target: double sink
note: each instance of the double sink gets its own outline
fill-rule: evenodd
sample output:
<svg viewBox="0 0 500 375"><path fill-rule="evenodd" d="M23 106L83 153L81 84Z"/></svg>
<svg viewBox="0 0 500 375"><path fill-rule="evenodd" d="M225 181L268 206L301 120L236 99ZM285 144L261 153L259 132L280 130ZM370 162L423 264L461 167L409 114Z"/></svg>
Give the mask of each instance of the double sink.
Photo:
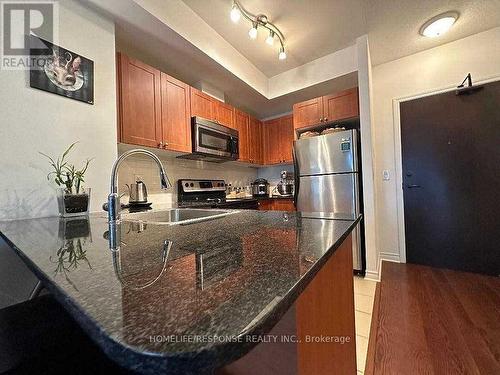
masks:
<svg viewBox="0 0 500 375"><path fill-rule="evenodd" d="M155 224L174 225L181 225L190 224L198 222L222 217L239 212L235 210L191 209L171 209L160 211L134 213L122 214L122 219L126 221L137 221Z"/></svg>

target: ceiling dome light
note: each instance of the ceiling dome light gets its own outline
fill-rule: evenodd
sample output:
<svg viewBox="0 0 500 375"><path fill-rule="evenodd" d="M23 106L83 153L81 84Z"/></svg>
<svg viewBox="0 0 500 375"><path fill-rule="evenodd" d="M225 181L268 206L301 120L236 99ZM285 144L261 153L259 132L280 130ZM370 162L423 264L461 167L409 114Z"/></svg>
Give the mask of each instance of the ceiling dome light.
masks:
<svg viewBox="0 0 500 375"><path fill-rule="evenodd" d="M249 31L249 37L252 39L256 39L257 37L257 24L258 23L254 22L252 27Z"/></svg>
<svg viewBox="0 0 500 375"><path fill-rule="evenodd" d="M451 27L455 23L459 16L458 12L451 11L453 12L447 12L434 17L429 20L421 27L420 32L421 35L432 38L438 37L447 32Z"/></svg>
<svg viewBox="0 0 500 375"><path fill-rule="evenodd" d="M275 35L274 31L270 30L268 37L266 38L266 42L267 44L272 46L274 43L274 35Z"/></svg>
<svg viewBox="0 0 500 375"><path fill-rule="evenodd" d="M238 22L241 16L241 13L239 9L235 3L234 2L230 13L230 17L233 22Z"/></svg>
<svg viewBox="0 0 500 375"><path fill-rule="evenodd" d="M287 58L286 51L285 53L284 47L282 47L280 48L279 57L278 55L279 60L285 60Z"/></svg>

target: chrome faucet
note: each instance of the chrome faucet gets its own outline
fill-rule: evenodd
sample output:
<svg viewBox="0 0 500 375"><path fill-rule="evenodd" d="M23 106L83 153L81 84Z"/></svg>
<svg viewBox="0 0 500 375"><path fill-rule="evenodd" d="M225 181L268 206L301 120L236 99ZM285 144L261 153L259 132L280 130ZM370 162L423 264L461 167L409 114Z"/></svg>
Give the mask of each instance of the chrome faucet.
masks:
<svg viewBox="0 0 500 375"><path fill-rule="evenodd" d="M117 179L118 170L121 162L129 156L139 154L145 155L151 157L155 161L158 166L160 174L160 180L161 188L165 189L169 188L173 185L170 182L162 164L159 158L152 152L142 149L133 149L122 154L114 163L111 174L111 190L108 196L107 208L108 214L108 219L109 223L115 223L120 220L120 212L121 208L120 201L120 196L118 192Z"/></svg>

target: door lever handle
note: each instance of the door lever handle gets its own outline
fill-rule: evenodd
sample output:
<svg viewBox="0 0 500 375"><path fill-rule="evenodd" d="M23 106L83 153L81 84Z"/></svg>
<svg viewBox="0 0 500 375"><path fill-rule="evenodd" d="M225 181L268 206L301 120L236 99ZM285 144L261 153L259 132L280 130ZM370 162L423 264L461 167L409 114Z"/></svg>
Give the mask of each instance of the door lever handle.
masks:
<svg viewBox="0 0 500 375"><path fill-rule="evenodd" d="M422 186L413 184L409 184L408 183L407 188L422 188L420 187Z"/></svg>

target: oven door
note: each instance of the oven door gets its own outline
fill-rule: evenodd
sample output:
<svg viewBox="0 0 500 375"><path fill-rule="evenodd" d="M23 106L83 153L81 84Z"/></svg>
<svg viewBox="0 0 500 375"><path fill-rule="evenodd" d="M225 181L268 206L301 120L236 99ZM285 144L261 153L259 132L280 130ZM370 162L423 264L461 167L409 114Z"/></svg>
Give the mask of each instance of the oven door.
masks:
<svg viewBox="0 0 500 375"><path fill-rule="evenodd" d="M238 133L236 130L225 127L207 120L194 117L193 120L193 152L199 154L204 154L217 156L227 158L234 159L238 159Z"/></svg>

